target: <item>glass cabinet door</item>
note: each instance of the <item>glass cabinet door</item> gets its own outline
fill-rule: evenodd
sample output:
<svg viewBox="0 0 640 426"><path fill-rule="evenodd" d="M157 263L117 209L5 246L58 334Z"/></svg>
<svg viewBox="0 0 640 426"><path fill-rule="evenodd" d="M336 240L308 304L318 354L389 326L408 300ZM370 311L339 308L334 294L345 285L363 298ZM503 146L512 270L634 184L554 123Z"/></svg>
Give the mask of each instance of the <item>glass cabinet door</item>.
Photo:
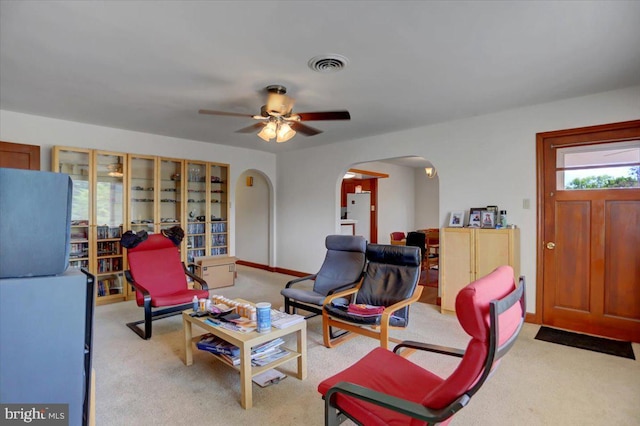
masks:
<svg viewBox="0 0 640 426"><path fill-rule="evenodd" d="M96 179L94 212L96 228L96 241L97 259L96 272L98 298L124 298L126 291L123 274L124 264L123 250L119 242L123 231L124 211L124 172L125 155L109 153L97 152L95 160L95 173Z"/></svg>
<svg viewBox="0 0 640 426"><path fill-rule="evenodd" d="M187 246L187 262L192 263L195 257L206 256L206 232L207 188L206 178L207 174L206 163L201 163L187 162L185 172L187 176L186 189L187 205L186 209L187 215L187 228L186 232Z"/></svg>
<svg viewBox="0 0 640 426"><path fill-rule="evenodd" d="M227 238L227 217L228 213L227 194L227 183L228 167L222 165L210 164L210 212L209 221L211 255L223 255L228 253Z"/></svg>
<svg viewBox="0 0 640 426"><path fill-rule="evenodd" d="M154 232L154 225L156 216L155 211L156 190L155 185L155 160L153 157L129 156L129 188L130 192L129 219L129 229L135 232L143 230L149 233Z"/></svg>
<svg viewBox="0 0 640 426"><path fill-rule="evenodd" d="M160 193L159 225L160 229L165 229L174 226L182 226L182 177L183 173L182 169L183 161L179 160L160 159L160 175L159 179Z"/></svg>
<svg viewBox="0 0 640 426"><path fill-rule="evenodd" d="M73 184L71 216L71 226L69 260L69 268L84 268L90 271L90 257L93 252L90 241L91 193L90 189L91 179L90 169L91 157L89 150L73 150L61 148L54 151L54 161L53 170L62 173L66 173L71 177Z"/></svg>

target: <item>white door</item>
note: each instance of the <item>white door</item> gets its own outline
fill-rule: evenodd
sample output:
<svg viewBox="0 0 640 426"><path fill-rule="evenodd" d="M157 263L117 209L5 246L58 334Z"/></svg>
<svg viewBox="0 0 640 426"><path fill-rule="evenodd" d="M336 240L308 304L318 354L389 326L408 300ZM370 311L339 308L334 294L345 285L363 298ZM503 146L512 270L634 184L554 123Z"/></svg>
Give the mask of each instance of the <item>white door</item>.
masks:
<svg viewBox="0 0 640 426"><path fill-rule="evenodd" d="M370 193L349 193L347 196L347 218L357 220L355 227L355 235L359 235L364 237L368 242L370 239L370 228L371 202Z"/></svg>

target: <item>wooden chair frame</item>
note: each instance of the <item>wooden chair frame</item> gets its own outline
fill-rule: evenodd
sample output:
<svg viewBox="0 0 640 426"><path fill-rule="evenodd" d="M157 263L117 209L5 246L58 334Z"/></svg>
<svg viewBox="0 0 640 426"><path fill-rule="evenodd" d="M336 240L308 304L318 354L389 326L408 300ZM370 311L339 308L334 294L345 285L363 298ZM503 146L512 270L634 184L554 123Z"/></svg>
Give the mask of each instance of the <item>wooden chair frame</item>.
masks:
<svg viewBox="0 0 640 426"><path fill-rule="evenodd" d="M495 370L496 362L509 351L516 341L524 322L526 311L525 284L524 277L520 276L519 285L508 295L502 299L489 302L489 315L490 321L488 350L482 373L474 385L443 409L435 410L418 403L399 398L348 382L339 382L328 390L324 396L325 410L325 425L336 426L344 422L347 418L359 424L358 420L341 411L335 402L337 394L344 394L403 414L425 422L429 425L435 425L445 421L466 406L472 397L482 386ZM498 345L498 316L517 303L520 303L522 315L516 331L502 345ZM421 350L463 358L465 350L411 341L405 341L394 347L393 352L397 353L404 348L411 350Z"/></svg>
<svg viewBox="0 0 640 426"><path fill-rule="evenodd" d="M324 345L329 348L334 347L355 336L354 334L348 333L344 333L334 338L331 328L337 328L376 339L380 341L380 346L387 349L390 341L398 343L402 341L390 337L389 332L392 329L403 329L406 327L395 327L389 325L391 316L394 312L419 300L422 292L422 286L417 285L412 296L393 305L386 307L381 315L380 326L364 325L350 322L332 317L325 311L322 312L323 318L323 335ZM363 281L362 279L357 286L351 289L335 293L325 299L325 304L329 304L334 300L338 298L346 298L355 299Z"/></svg>

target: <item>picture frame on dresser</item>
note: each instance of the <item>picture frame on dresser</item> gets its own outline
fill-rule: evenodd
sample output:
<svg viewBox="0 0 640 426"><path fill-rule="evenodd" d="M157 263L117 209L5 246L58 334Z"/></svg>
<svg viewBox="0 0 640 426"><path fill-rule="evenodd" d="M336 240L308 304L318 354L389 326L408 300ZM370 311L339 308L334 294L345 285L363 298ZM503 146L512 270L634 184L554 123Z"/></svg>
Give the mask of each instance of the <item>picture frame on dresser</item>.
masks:
<svg viewBox="0 0 640 426"><path fill-rule="evenodd" d="M463 227L464 225L464 211L460 210L462 211L452 211L450 215L449 225L447 226L452 227Z"/></svg>
<svg viewBox="0 0 640 426"><path fill-rule="evenodd" d="M481 228L490 229L496 228L495 227L495 219L496 221L495 212L493 211L487 210L483 210L481 213Z"/></svg>
<svg viewBox="0 0 640 426"><path fill-rule="evenodd" d="M469 227L474 228L478 228L482 225L481 218L480 214L481 214L483 210L486 210L486 207L469 207ZM475 225L477 222L477 226Z"/></svg>
<svg viewBox="0 0 640 426"><path fill-rule="evenodd" d="M479 211L470 211L469 219L469 223L468 226L472 228L480 228L482 224L481 219L481 210L477 210Z"/></svg>

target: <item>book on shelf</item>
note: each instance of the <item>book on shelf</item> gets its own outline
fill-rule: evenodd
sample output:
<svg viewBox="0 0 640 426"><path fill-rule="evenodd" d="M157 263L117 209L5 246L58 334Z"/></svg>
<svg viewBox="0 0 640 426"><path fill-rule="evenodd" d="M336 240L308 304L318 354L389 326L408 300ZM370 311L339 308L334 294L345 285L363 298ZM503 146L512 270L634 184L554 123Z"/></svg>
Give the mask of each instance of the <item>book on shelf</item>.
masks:
<svg viewBox="0 0 640 426"><path fill-rule="evenodd" d="M223 358L229 363L235 366L239 365L240 363L240 357L238 356L233 356L225 354L216 354Z"/></svg>
<svg viewBox="0 0 640 426"><path fill-rule="evenodd" d="M281 338L276 338L276 339L269 341L257 346L252 349L252 355L251 353L252 360L254 359L263 358L269 355L278 350L279 346L283 344L284 340Z"/></svg>
<svg viewBox="0 0 640 426"><path fill-rule="evenodd" d="M217 355L224 359L230 364L236 366L240 364L240 351L238 347L210 333L206 333L196 344L199 349ZM279 348L285 341L281 338L277 338L254 347L251 353L251 363L255 366L261 366L266 365L281 358L289 353L287 350Z"/></svg>
<svg viewBox="0 0 640 426"><path fill-rule="evenodd" d="M222 355L229 355L235 357L239 356L241 350L236 346L212 334L208 333L203 335L200 340L196 344L198 349Z"/></svg>
<svg viewBox="0 0 640 426"><path fill-rule="evenodd" d="M271 363L288 355L289 351L278 347L275 351L263 355L265 356L259 356L255 358L252 358L252 365L257 366L263 366Z"/></svg>
<svg viewBox="0 0 640 426"><path fill-rule="evenodd" d="M282 329L295 324L301 322L305 319L304 316L296 314L289 314L273 309L272 308L271 315L271 325L276 328Z"/></svg>

